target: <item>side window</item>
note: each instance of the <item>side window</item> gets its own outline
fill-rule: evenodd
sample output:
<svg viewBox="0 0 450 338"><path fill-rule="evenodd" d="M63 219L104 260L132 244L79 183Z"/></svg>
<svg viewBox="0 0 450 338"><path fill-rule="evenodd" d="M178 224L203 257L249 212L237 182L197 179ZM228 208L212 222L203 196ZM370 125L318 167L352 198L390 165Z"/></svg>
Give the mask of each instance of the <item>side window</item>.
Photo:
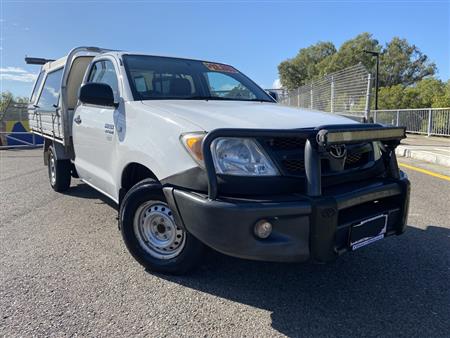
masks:
<svg viewBox="0 0 450 338"><path fill-rule="evenodd" d="M55 110L55 107L58 103L60 91L62 74L63 74L63 69L62 69L49 73L46 78L40 97L37 104L40 110L49 111Z"/></svg>
<svg viewBox="0 0 450 338"><path fill-rule="evenodd" d="M228 75L218 72L206 72L205 75L209 88L210 93L212 96L233 99L255 99L256 97L250 90L241 83L232 77Z"/></svg>
<svg viewBox="0 0 450 338"><path fill-rule="evenodd" d="M114 95L115 100L117 100L119 96L118 83L116 72L113 65L111 61L97 61L93 66L89 75L88 82L101 83L108 84L112 88Z"/></svg>
<svg viewBox="0 0 450 338"><path fill-rule="evenodd" d="M41 71L36 81L31 95L30 102L31 103L33 104L35 101L39 92L44 76L45 72L43 71Z"/></svg>

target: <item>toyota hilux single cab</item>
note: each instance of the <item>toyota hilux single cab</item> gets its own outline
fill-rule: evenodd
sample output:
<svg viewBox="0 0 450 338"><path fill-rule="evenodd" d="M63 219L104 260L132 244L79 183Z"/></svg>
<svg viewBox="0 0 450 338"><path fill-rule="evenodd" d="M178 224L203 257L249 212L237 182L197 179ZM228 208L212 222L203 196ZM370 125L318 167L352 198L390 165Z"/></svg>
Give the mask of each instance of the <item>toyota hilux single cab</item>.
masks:
<svg viewBox="0 0 450 338"><path fill-rule="evenodd" d="M69 189L72 177L77 177L118 204L119 227L127 248L137 261L150 270L181 275L200 262L205 246L225 254L248 259L282 262L331 262L346 251L353 251L388 236L405 232L409 198L409 181L397 164L395 149L405 134L405 129L358 122L338 115L289 107L277 103L274 95L265 91L234 67L222 63L108 50L95 47L77 47L64 58L56 60L27 58L27 63L43 65L30 98L29 121L33 132L44 137L44 158L51 186L58 193Z"/></svg>

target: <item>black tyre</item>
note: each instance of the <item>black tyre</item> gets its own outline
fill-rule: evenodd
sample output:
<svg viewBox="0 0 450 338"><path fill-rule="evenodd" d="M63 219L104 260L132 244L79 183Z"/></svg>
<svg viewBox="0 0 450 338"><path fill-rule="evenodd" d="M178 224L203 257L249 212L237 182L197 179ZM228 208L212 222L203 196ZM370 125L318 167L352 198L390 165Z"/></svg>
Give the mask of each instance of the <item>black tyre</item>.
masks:
<svg viewBox="0 0 450 338"><path fill-rule="evenodd" d="M70 160L57 160L54 148L51 145L48 150L48 173L51 186L55 191L60 192L66 191L70 187L71 177L71 164Z"/></svg>
<svg viewBox="0 0 450 338"><path fill-rule="evenodd" d="M196 266L200 261L204 247L203 244L176 223L172 211L166 202L161 185L153 179L145 179L134 186L127 192L121 204L119 215L120 227L125 244L134 258L147 269L168 274L184 274Z"/></svg>

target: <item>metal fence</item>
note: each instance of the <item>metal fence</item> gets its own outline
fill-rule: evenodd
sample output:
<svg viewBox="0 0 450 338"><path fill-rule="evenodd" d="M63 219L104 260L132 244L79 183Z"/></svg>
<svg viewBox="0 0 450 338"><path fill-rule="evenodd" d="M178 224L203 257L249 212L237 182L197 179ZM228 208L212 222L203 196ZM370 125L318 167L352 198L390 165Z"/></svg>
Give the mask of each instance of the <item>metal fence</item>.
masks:
<svg viewBox="0 0 450 338"><path fill-rule="evenodd" d="M450 136L450 108L426 108L424 109L410 109L388 110L382 110L372 111L371 114L375 122L391 125L401 126L405 126L408 132L428 135L429 136L433 135L440 136Z"/></svg>
<svg viewBox="0 0 450 338"><path fill-rule="evenodd" d="M374 122L388 125L405 126L408 132L427 135L450 136L450 108L397 109L393 110L370 110L371 86L372 79L371 75L361 63L331 74L293 90L276 89L279 98L278 102L285 105L336 113L361 121L365 118L371 118Z"/></svg>
<svg viewBox="0 0 450 338"><path fill-rule="evenodd" d="M35 135L28 130L28 117L27 108L28 104L24 102L15 102L11 100L5 103L5 108L0 113L0 149L36 147L42 145L43 141L42 137Z"/></svg>
<svg viewBox="0 0 450 338"><path fill-rule="evenodd" d="M28 132L0 132L0 139L5 139L7 140L3 146L3 142L0 142L0 149L27 148L34 147L38 147L42 146L42 141L41 137L34 134L34 133Z"/></svg>
<svg viewBox="0 0 450 338"><path fill-rule="evenodd" d="M361 63L337 72L329 74L320 79L311 82L296 89L283 92L279 100L281 104L330 112L356 112L369 110L371 79L371 75Z"/></svg>
<svg viewBox="0 0 450 338"><path fill-rule="evenodd" d="M386 125L398 126L402 126L406 127L407 132L431 136L450 136L450 108L424 108L420 109L405 109L383 110L374 110L370 111L370 116L374 123L378 123ZM350 112L338 113L340 114L361 122L364 116L364 111Z"/></svg>

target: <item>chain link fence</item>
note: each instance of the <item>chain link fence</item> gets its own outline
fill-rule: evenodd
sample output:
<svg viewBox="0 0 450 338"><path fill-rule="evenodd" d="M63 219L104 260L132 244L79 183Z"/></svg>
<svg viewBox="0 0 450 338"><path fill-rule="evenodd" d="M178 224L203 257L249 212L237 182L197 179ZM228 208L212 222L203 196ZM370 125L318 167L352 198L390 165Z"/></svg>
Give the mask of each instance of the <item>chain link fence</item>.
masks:
<svg viewBox="0 0 450 338"><path fill-rule="evenodd" d="M282 89L274 90L278 95L278 102L282 104L302 108L312 109L340 114L358 121L363 121L364 118L369 118L376 123L398 126L405 126L408 132L427 135L444 136L450 136L450 108L399 109L370 111L372 76L362 64L358 64L328 75L321 79L313 81L294 90L286 90Z"/></svg>
<svg viewBox="0 0 450 338"><path fill-rule="evenodd" d="M320 79L313 81L294 90L284 91L280 96L279 101L281 104L323 111L340 113L362 111L368 111L369 107L371 79L371 75L361 63L337 72L329 74Z"/></svg>

